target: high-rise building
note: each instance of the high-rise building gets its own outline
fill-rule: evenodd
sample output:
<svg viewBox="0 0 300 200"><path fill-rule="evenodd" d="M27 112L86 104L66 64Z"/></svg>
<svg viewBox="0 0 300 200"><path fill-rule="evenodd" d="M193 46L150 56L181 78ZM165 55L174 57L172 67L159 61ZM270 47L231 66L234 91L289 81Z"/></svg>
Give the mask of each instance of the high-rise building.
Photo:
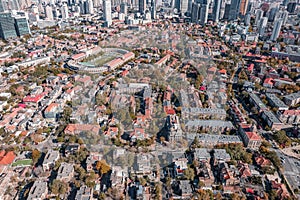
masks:
<svg viewBox="0 0 300 200"><path fill-rule="evenodd" d="M111 7L111 1L109 0L103 0L103 12L105 24L106 26L110 26L112 23Z"/></svg>
<svg viewBox="0 0 300 200"><path fill-rule="evenodd" d="M151 0L151 19L156 19L156 0Z"/></svg>
<svg viewBox="0 0 300 200"><path fill-rule="evenodd" d="M272 30L272 34L270 40L275 41L276 41L279 36L280 32L283 22L283 21L284 20L280 19L276 21L274 27L273 32Z"/></svg>
<svg viewBox="0 0 300 200"><path fill-rule="evenodd" d="M287 11L290 13L295 13L296 7L297 7L297 3L295 2L289 2L287 5Z"/></svg>
<svg viewBox="0 0 300 200"><path fill-rule="evenodd" d="M240 6L241 0L231 0L231 2L229 14L229 20L236 20L239 14L240 8Z"/></svg>
<svg viewBox="0 0 300 200"><path fill-rule="evenodd" d="M188 11L188 0L180 0L180 11L183 15L184 14Z"/></svg>
<svg viewBox="0 0 300 200"><path fill-rule="evenodd" d="M61 11L62 19L65 20L69 18L69 14L68 7L66 3L64 3L61 8Z"/></svg>
<svg viewBox="0 0 300 200"><path fill-rule="evenodd" d="M15 24L16 32L18 36L22 36L25 35L30 34L30 30L28 22L25 16L17 16L13 19L15 20Z"/></svg>
<svg viewBox="0 0 300 200"><path fill-rule="evenodd" d="M198 23L199 18L200 4L194 2L192 5L191 20L193 23Z"/></svg>
<svg viewBox="0 0 300 200"><path fill-rule="evenodd" d="M263 10L259 9L257 10L256 11L255 20L255 24L257 27L260 20L263 16Z"/></svg>
<svg viewBox="0 0 300 200"><path fill-rule="evenodd" d="M45 10L45 15L47 19L52 20L53 20L53 11L51 6L50 5L46 5Z"/></svg>
<svg viewBox="0 0 300 200"><path fill-rule="evenodd" d="M193 3L194 3L194 0L188 0L188 8L187 13L188 11L189 16L191 16Z"/></svg>
<svg viewBox="0 0 300 200"><path fill-rule="evenodd" d="M15 30L14 18L13 18L11 13L0 13L0 37L3 39L5 39L17 37L16 28Z"/></svg>
<svg viewBox="0 0 300 200"><path fill-rule="evenodd" d="M127 15L127 3L123 2L122 2L120 6L120 12L126 15Z"/></svg>
<svg viewBox="0 0 300 200"><path fill-rule="evenodd" d="M138 1L139 3L139 12L143 14L145 13L146 9L146 0L140 0Z"/></svg>
<svg viewBox="0 0 300 200"><path fill-rule="evenodd" d="M207 0L202 0L200 6L199 22L202 25L206 24L208 19L209 3Z"/></svg>
<svg viewBox="0 0 300 200"><path fill-rule="evenodd" d="M258 27L258 32L260 36L263 36L265 32L265 29L267 25L268 19L267 17L264 17L260 19Z"/></svg>
<svg viewBox="0 0 300 200"><path fill-rule="evenodd" d="M251 14L249 13L248 12L245 16L244 21L245 25L248 26L250 25L251 21Z"/></svg>
<svg viewBox="0 0 300 200"><path fill-rule="evenodd" d="M229 16L231 4L226 3L225 5L223 19L224 19L228 20L229 18Z"/></svg>
<svg viewBox="0 0 300 200"><path fill-rule="evenodd" d="M278 7L272 7L269 12L268 15L268 20L269 22L273 22L275 18L276 14L279 10Z"/></svg>
<svg viewBox="0 0 300 200"><path fill-rule="evenodd" d="M248 6L249 1L247 0L241 0L240 6L240 10L239 10L241 14L241 15L245 16L247 12Z"/></svg>
<svg viewBox="0 0 300 200"><path fill-rule="evenodd" d="M222 0L215 0L214 3L213 7L213 11L212 15L213 19L214 22L218 22L220 18L220 12Z"/></svg>
<svg viewBox="0 0 300 200"><path fill-rule="evenodd" d="M87 13L90 14L94 14L94 5L93 0L87 0Z"/></svg>

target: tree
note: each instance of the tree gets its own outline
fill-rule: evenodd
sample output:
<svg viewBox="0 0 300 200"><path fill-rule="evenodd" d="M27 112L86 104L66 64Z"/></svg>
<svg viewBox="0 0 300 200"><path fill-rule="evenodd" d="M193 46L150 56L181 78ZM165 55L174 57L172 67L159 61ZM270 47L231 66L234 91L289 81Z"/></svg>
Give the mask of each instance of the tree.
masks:
<svg viewBox="0 0 300 200"><path fill-rule="evenodd" d="M41 155L41 152L39 150L35 149L32 151L32 157L33 163L37 163L37 162Z"/></svg>
<svg viewBox="0 0 300 200"><path fill-rule="evenodd" d="M186 179L190 180L194 180L195 174L194 169L189 167L184 171L184 175Z"/></svg>
<svg viewBox="0 0 300 200"><path fill-rule="evenodd" d="M101 161L97 161L96 164L96 168L100 173L101 175L105 174L111 170L110 166L107 164L105 160L99 160Z"/></svg>
<svg viewBox="0 0 300 200"><path fill-rule="evenodd" d="M50 185L50 189L53 194L65 194L67 190L67 186L66 188L67 185L63 182L59 180L55 179Z"/></svg>

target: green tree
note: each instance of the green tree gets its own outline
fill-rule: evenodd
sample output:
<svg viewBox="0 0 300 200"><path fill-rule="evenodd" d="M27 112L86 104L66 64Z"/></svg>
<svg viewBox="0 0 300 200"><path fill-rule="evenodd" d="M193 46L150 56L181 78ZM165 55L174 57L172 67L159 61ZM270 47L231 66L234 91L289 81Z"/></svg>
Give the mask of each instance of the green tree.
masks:
<svg viewBox="0 0 300 200"><path fill-rule="evenodd" d="M186 179L190 180L194 180L195 174L194 169L189 167L184 171L184 175Z"/></svg>
<svg viewBox="0 0 300 200"><path fill-rule="evenodd" d="M100 171L98 172L102 175L105 174L110 171L111 168L110 167L106 162L105 160L99 160L101 161L97 161L96 164L96 169Z"/></svg>
<svg viewBox="0 0 300 200"><path fill-rule="evenodd" d="M32 151L32 159L34 164L37 163L37 162L41 155L41 152L39 150L35 149Z"/></svg>

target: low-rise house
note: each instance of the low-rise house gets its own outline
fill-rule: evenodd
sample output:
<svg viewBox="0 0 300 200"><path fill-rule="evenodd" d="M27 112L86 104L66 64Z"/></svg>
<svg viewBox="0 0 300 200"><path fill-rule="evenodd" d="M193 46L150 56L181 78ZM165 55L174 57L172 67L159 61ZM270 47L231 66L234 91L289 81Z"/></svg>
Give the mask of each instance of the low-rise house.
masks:
<svg viewBox="0 0 300 200"><path fill-rule="evenodd" d="M44 111L44 117L47 119L53 120L55 121L58 117L60 112L62 111L61 108L60 104L56 103L51 103Z"/></svg>
<svg viewBox="0 0 300 200"><path fill-rule="evenodd" d="M290 197L289 193L285 185L286 184L280 183L279 183L273 180L272 182L271 180L271 188L275 190L276 192L276 196L280 198L278 199L286 199Z"/></svg>
<svg viewBox="0 0 300 200"><path fill-rule="evenodd" d="M45 156L42 166L43 166L43 170L45 171L49 170L54 166L56 161L58 160L60 156L59 157L59 153L58 151L50 150L49 150Z"/></svg>
<svg viewBox="0 0 300 200"><path fill-rule="evenodd" d="M99 125L85 124L68 124L64 131L65 133L66 134L71 135L80 134L82 132L90 132L94 134L99 134L100 128L100 126Z"/></svg>
<svg viewBox="0 0 300 200"><path fill-rule="evenodd" d="M71 164L63 162L60 166L58 170L56 179L60 180L67 183L68 182L69 182L74 175L74 169L73 164Z"/></svg>
<svg viewBox="0 0 300 200"><path fill-rule="evenodd" d="M180 196L187 198L188 198L192 195L193 191L189 180L180 180L179 183L179 192Z"/></svg>
<svg viewBox="0 0 300 200"><path fill-rule="evenodd" d="M48 190L47 182L43 180L38 180L36 181L35 181L28 194L27 200L42 200L47 198Z"/></svg>
<svg viewBox="0 0 300 200"><path fill-rule="evenodd" d="M66 156L74 154L80 150L80 145L75 143L71 144L68 144L65 148L65 154Z"/></svg>
<svg viewBox="0 0 300 200"><path fill-rule="evenodd" d="M146 131L145 130L141 128L135 128L133 132L130 133L130 140L133 141L140 140L144 140L148 138L148 134L144 132Z"/></svg>
<svg viewBox="0 0 300 200"><path fill-rule="evenodd" d="M266 167L271 165L271 161L267 159L262 156L257 156L256 158L255 156L255 161L258 166L262 167Z"/></svg>
<svg viewBox="0 0 300 200"><path fill-rule="evenodd" d="M103 156L102 154L95 152L91 152L89 156L87 157L86 162L86 167L88 172L92 171L94 168L96 162L102 160Z"/></svg>

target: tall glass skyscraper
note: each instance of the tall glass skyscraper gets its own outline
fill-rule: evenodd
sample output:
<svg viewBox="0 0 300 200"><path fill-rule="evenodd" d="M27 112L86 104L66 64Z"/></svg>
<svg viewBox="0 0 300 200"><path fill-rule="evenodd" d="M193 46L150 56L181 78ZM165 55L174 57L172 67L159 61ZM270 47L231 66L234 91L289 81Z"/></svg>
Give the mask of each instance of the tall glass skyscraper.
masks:
<svg viewBox="0 0 300 200"><path fill-rule="evenodd" d="M15 26L15 22L14 18L13 18L11 13L0 13L0 37L3 39L5 39L17 37L16 29Z"/></svg>

